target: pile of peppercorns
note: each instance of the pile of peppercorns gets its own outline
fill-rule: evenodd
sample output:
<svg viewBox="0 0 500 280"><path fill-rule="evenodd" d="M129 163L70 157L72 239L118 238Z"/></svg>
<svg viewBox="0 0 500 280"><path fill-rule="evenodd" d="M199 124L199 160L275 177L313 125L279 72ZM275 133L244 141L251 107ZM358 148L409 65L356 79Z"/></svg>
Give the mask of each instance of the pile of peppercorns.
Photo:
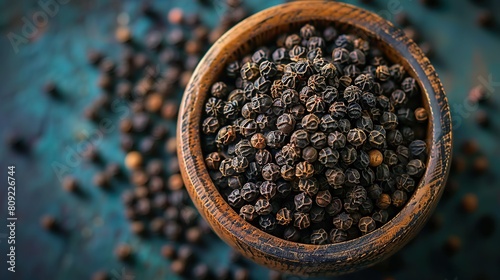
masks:
<svg viewBox="0 0 500 280"><path fill-rule="evenodd" d="M213 181L231 207L247 221L267 232L290 241L317 244L336 243L355 238L372 231L384 224L404 206L423 176L427 154L426 142L427 112L423 107L418 82L406 74L404 67L398 64L391 64L379 49L371 45L372 41L350 34L338 34L336 29L330 26L321 30L307 23L296 33L280 35L273 45L258 48L254 53L227 65L225 73L211 88L202 123L202 139L206 165Z"/></svg>

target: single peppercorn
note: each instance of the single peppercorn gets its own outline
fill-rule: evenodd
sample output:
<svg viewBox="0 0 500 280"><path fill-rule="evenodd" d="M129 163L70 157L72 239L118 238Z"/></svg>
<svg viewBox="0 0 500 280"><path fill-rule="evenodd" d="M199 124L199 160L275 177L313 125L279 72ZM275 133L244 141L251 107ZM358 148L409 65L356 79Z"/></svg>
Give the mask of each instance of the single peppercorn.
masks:
<svg viewBox="0 0 500 280"><path fill-rule="evenodd" d="M354 222L352 218L349 214L345 213L341 213L333 218L333 225L338 229L343 230L345 231L350 229Z"/></svg>
<svg viewBox="0 0 500 280"><path fill-rule="evenodd" d="M304 192L303 192L296 195L295 194L294 201L296 210L302 212L306 213L309 212L312 206L312 201L311 197Z"/></svg>
<svg viewBox="0 0 500 280"><path fill-rule="evenodd" d="M258 197L259 193L259 189L256 184L251 182L248 182L244 184L240 192L241 197L246 201L248 202L252 202Z"/></svg>
<svg viewBox="0 0 500 280"><path fill-rule="evenodd" d="M310 179L300 179L298 185L300 191L303 192L312 197L313 196L319 191L319 187L317 179L313 178L308 178Z"/></svg>
<svg viewBox="0 0 500 280"><path fill-rule="evenodd" d="M310 141L309 133L305 130L300 129L302 130L297 130L291 135L290 142L291 143L295 145L299 148L304 148L309 145Z"/></svg>
<svg viewBox="0 0 500 280"><path fill-rule="evenodd" d="M309 214L301 212L295 212L294 215L294 227L299 228L297 229L301 230L305 229L309 227L311 223Z"/></svg>
<svg viewBox="0 0 500 280"><path fill-rule="evenodd" d="M414 159L410 161L407 166L407 171L409 175L414 176L420 176L425 170L425 165L421 160L417 159Z"/></svg>
<svg viewBox="0 0 500 280"><path fill-rule="evenodd" d="M271 153L266 149L260 149L256 152L255 157L255 161L261 166L263 166L271 162L273 157Z"/></svg>
<svg viewBox="0 0 500 280"><path fill-rule="evenodd" d="M208 168L214 170L219 170L219 167L221 162L221 158L219 153L217 152L212 152L214 153L210 153L205 159L205 162Z"/></svg>
<svg viewBox="0 0 500 280"><path fill-rule="evenodd" d="M297 163L295 170L295 174L297 178L301 179L305 179L310 178L314 175L314 166L311 164L305 161Z"/></svg>
<svg viewBox="0 0 500 280"><path fill-rule="evenodd" d="M391 204L391 198L388 194L384 193L382 193L378 198L376 202L376 206L381 209L387 209Z"/></svg>
<svg viewBox="0 0 500 280"><path fill-rule="evenodd" d="M261 198L262 199L258 199L254 206L257 214L263 216L263 215L267 215L271 213L273 208L269 201L267 199Z"/></svg>
<svg viewBox="0 0 500 280"><path fill-rule="evenodd" d="M270 200L276 195L276 184L272 182L266 181L264 181L260 186L260 193L265 199Z"/></svg>
<svg viewBox="0 0 500 280"><path fill-rule="evenodd" d="M335 228L331 230L329 234L329 240L332 244L337 243L343 242L347 240L348 238L347 234L345 231Z"/></svg>
<svg viewBox="0 0 500 280"><path fill-rule="evenodd" d="M407 193L401 190L395 190L391 197L392 204L396 207L401 207L405 204L407 200Z"/></svg>
<svg viewBox="0 0 500 280"><path fill-rule="evenodd" d="M311 163L315 162L318 158L318 150L313 147L307 147L302 150L302 158L308 162Z"/></svg>
<svg viewBox="0 0 500 280"><path fill-rule="evenodd" d="M373 218L369 217L362 217L359 221L358 223L358 227L360 231L364 234L371 232L376 229L376 224Z"/></svg>
<svg viewBox="0 0 500 280"><path fill-rule="evenodd" d="M292 221L291 211L289 209L285 208L281 208L277 213L276 216L276 220L279 225L281 225L285 226L291 223Z"/></svg>
<svg viewBox="0 0 500 280"><path fill-rule="evenodd" d="M237 208L242 206L244 202L243 198L242 200L240 189L235 189L229 194L228 199L228 201L230 205L231 206Z"/></svg>
<svg viewBox="0 0 500 280"><path fill-rule="evenodd" d="M321 229L315 230L313 230L313 231L310 238L311 240L311 244L317 245L321 245L326 244L326 243L328 239L328 235L326 231L322 228Z"/></svg>
<svg viewBox="0 0 500 280"><path fill-rule="evenodd" d="M286 113L279 116L276 123L276 127L281 131L286 134L289 134L294 131L293 130L295 127L296 122L292 115Z"/></svg>

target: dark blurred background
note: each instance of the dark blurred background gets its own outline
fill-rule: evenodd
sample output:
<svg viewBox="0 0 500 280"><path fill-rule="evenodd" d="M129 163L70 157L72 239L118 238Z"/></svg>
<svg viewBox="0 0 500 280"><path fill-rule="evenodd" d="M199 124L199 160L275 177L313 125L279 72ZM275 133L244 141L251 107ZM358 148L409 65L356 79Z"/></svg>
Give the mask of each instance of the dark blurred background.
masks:
<svg viewBox="0 0 500 280"><path fill-rule="evenodd" d="M175 119L183 88L197 62L213 41L236 22L249 15L282 2L277 0L234 1L216 0L157 1L77 0L2 1L0 5L0 135L2 139L0 154L0 220L7 225L7 206L8 166L15 166L16 204L16 273L7 272L8 237L10 232L5 225L0 225L0 279L223 279L227 275L234 279L301 279L275 273L242 258L215 236L192 208L179 176L175 150ZM400 252L380 265L338 279L497 279L500 274L500 144L500 1L408 0L346 1L375 12L399 26L418 42L436 68L449 98L453 118L454 158L448 184L435 214L424 230ZM133 150L156 155L145 157L147 173L130 174L123 163L132 164L138 160L128 153ZM127 98L131 92L140 92L145 87L153 87L160 94L141 105ZM161 77L153 86L146 82L148 75ZM149 180L147 187L135 187Z"/></svg>

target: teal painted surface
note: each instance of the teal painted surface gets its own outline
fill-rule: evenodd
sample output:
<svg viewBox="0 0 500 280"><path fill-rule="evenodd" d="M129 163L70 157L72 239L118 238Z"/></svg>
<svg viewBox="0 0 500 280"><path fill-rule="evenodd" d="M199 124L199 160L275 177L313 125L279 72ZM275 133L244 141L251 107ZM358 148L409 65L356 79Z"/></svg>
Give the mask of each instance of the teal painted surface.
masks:
<svg viewBox="0 0 500 280"><path fill-rule="evenodd" d="M69 170L81 181L87 197L80 198L63 191L51 164L55 162L67 163L68 150L76 149L81 142L77 135L94 133L97 127L83 118L83 109L100 95L96 82L99 73L87 63L85 54L88 49L100 49L116 60L122 47L113 40L117 14L124 12L130 13L132 31L140 37L152 28L151 21L139 16L138 1L74 0L59 6L59 10L37 34L15 52L7 36L11 32L23 35L23 17L30 17L42 8L34 1L6 1L0 1L0 134L3 138L14 131L28 138L32 149L30 155L18 155L2 144L0 151L0 279L88 279L95 270L106 270L119 280L124 268L138 279L179 279L169 271L169 262L160 257L159 248L166 242L162 239L143 239L130 234L119 193L132 186L125 184L116 184L112 192L104 192L93 186L92 177L100 169L96 165L84 162ZM400 10L408 13L422 35L423 40L431 43L434 49L433 61L449 96L454 122L455 151L459 151L464 140L476 138L490 162L490 171L484 176L473 177L469 172L451 176L460 185L459 190L452 198L442 200L437 210L444 220L442 228L435 232L425 230L388 263L399 268L384 272L381 267L346 276L341 279L380 279L389 275L399 279L473 279L480 275L495 279L500 275L500 210L500 132L500 114L498 110L500 99L500 22L494 31L485 31L475 25L477 13L485 7L474 5L469 1L446 1L437 9L426 9L415 0L403 1L377 1L372 5L363 5L358 1L345 1L363 6L392 20ZM4 222L6 218L6 165L16 164L17 196L17 271L15 275L7 272L5 262L7 252ZM197 247L197 257L213 268L229 266L229 248L214 236L209 236L202 246ZM188 11L200 11L204 20L214 25L221 12L209 7L200 7L195 0L182 1L154 1L154 7L164 15L169 8L179 6ZM102 139L98 147L105 160L122 162L125 157L118 144L118 127ZM493 106L466 107L464 101L470 89L483 83L492 92ZM62 236L40 230L39 219L43 214L51 214L61 219L69 234ZM113 249L119 242L129 242L137 251L135 265L127 265L117 261L113 255ZM485 239L478 234L475 226L478 218L487 212L496 219L497 229L491 237ZM477 194L481 203L474 214L463 214L458 209L462 195L470 192ZM458 235L462 240L462 249L456 256L448 257L440 250L448 235ZM54 100L43 93L42 88L47 80L55 80L63 95L63 100ZM481 129L473 122L479 109L490 112L493 124L490 130ZM266 279L268 270L244 260L239 266L250 268L252 279ZM257 0L245 3L253 13L281 2ZM488 8L500 17L500 1L489 1Z"/></svg>

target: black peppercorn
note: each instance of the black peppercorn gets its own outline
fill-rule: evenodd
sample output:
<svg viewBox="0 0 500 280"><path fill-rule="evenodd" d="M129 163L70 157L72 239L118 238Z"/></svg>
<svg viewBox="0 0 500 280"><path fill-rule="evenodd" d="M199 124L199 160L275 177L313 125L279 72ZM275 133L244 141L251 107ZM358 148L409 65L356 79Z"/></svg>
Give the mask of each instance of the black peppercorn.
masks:
<svg viewBox="0 0 500 280"><path fill-rule="evenodd" d="M329 114L325 114L327 115L322 116L320 122L320 130L324 132L333 132L338 126L337 121Z"/></svg>
<svg viewBox="0 0 500 280"><path fill-rule="evenodd" d="M295 169L293 166L285 164L286 165L281 166L280 173L281 173L281 177L285 180L290 181L294 179L295 177Z"/></svg>
<svg viewBox="0 0 500 280"><path fill-rule="evenodd" d="M306 161L310 163L311 163L315 162L318 158L318 150L313 147L308 146L302 150L302 158Z"/></svg>
<svg viewBox="0 0 500 280"><path fill-rule="evenodd" d="M417 157L425 153L427 149L427 146L425 142L421 140L415 140L410 143L408 147L410 151L413 156Z"/></svg>
<svg viewBox="0 0 500 280"><path fill-rule="evenodd" d="M333 218L333 224L335 227L335 228L346 231L346 230L350 229L353 224L353 220L351 216L349 214L345 213L341 213Z"/></svg>
<svg viewBox="0 0 500 280"><path fill-rule="evenodd" d="M241 68L240 73L241 77L245 80L253 80L259 76L260 72L259 73L259 68L257 64L252 62L248 62L244 64L243 64Z"/></svg>
<svg viewBox="0 0 500 280"><path fill-rule="evenodd" d="M360 231L364 234L366 234L376 229L376 224L373 218L369 217L363 217L359 220L358 225L358 227Z"/></svg>
<svg viewBox="0 0 500 280"><path fill-rule="evenodd" d="M296 130L291 136L290 143L294 144L295 145L299 148L304 148L308 146L310 142L310 140L309 135L307 131L302 129L300 130Z"/></svg>
<svg viewBox="0 0 500 280"><path fill-rule="evenodd" d="M312 146L317 149L321 149L325 147L327 144L327 135L322 132L316 132L311 135L310 140Z"/></svg>
<svg viewBox="0 0 500 280"><path fill-rule="evenodd" d="M267 232L273 232L276 228L276 219L271 215L265 215L259 217L259 225L261 228L262 229Z"/></svg>
<svg viewBox="0 0 500 280"><path fill-rule="evenodd" d="M364 131L360 129L356 128L350 130L347 136L347 141L351 144L356 147L360 146L364 144L367 138L367 137Z"/></svg>
<svg viewBox="0 0 500 280"><path fill-rule="evenodd" d="M310 225L310 218L309 214L301 212L295 212L294 215L294 227L299 228L297 229L302 230L308 228Z"/></svg>
<svg viewBox="0 0 500 280"><path fill-rule="evenodd" d="M236 208L240 207L244 204L244 200L242 199L240 189L235 189L229 194L228 198L228 202L230 205L231 206Z"/></svg>
<svg viewBox="0 0 500 280"><path fill-rule="evenodd" d="M261 166L263 166L272 161L272 154L266 149L260 149L256 152L255 157L255 161Z"/></svg>
<svg viewBox="0 0 500 280"><path fill-rule="evenodd" d="M305 161L297 163L295 170L295 174L297 178L301 179L305 179L310 178L314 175L314 166L311 164Z"/></svg>
<svg viewBox="0 0 500 280"><path fill-rule="evenodd" d="M243 175L240 175L236 176L232 176L228 178L228 187L232 189L234 189L241 188L245 183L246 179Z"/></svg>
<svg viewBox="0 0 500 280"><path fill-rule="evenodd" d="M319 187L317 179L313 178L308 178L310 179L300 179L298 185L300 191L312 197L313 196L319 191Z"/></svg>
<svg viewBox="0 0 500 280"><path fill-rule="evenodd" d="M217 98L222 98L226 97L228 92L227 87L227 85L223 82L217 82L213 84L211 88L211 95Z"/></svg>
<svg viewBox="0 0 500 280"><path fill-rule="evenodd" d="M346 143L347 140L345 135L337 131L334 132L329 134L327 140L327 145L334 149L341 149L345 147Z"/></svg>
<svg viewBox="0 0 500 280"><path fill-rule="evenodd" d="M338 151L334 150L329 147L327 147L320 150L318 157L319 162L323 164L325 166L329 168L331 168L335 167L339 159L340 155Z"/></svg>
<svg viewBox="0 0 500 280"><path fill-rule="evenodd" d="M236 173L242 173L246 171L244 170L248 167L249 163L247 158L239 156L237 156L231 159L231 164Z"/></svg>
<svg viewBox="0 0 500 280"><path fill-rule="evenodd" d="M290 34L292 35L287 36L285 40L285 47L289 49L293 48L293 46L298 45L300 44L302 40L301 39L299 35L295 34Z"/></svg>
<svg viewBox="0 0 500 280"><path fill-rule="evenodd" d="M294 89L298 81L298 77L297 73L293 72L285 72L281 79L281 81L284 87L286 87L290 89Z"/></svg>
<svg viewBox="0 0 500 280"><path fill-rule="evenodd" d="M278 179L280 175L280 167L277 165L273 163L268 163L262 167L262 176L264 180L270 181L274 181Z"/></svg>
<svg viewBox="0 0 500 280"><path fill-rule="evenodd" d="M347 114L349 118L354 119L359 119L362 115L362 106L357 103L349 103L347 107Z"/></svg>
<svg viewBox="0 0 500 280"><path fill-rule="evenodd" d="M412 192L414 189L415 185L415 181L407 174L403 174L401 175L396 177L396 180L397 188L407 192Z"/></svg>
<svg viewBox="0 0 500 280"><path fill-rule="evenodd" d="M258 216L255 210L254 206L250 205L245 205L240 208L240 216L244 218L245 220L250 222L252 221Z"/></svg>
<svg viewBox="0 0 500 280"><path fill-rule="evenodd" d="M277 188L277 193L278 197L284 198L288 196L291 191L291 186L289 183L281 181L279 181L278 180L276 190Z"/></svg>
<svg viewBox="0 0 500 280"><path fill-rule="evenodd" d="M329 235L329 239L331 243L337 243L341 242L346 241L348 237L346 232L342 230L335 228L331 230Z"/></svg>
<svg viewBox="0 0 500 280"><path fill-rule="evenodd" d="M321 229L315 230L314 229L311 235L311 244L317 245L321 245L326 244L326 243L328 239L328 235L326 231L322 228Z"/></svg>
<svg viewBox="0 0 500 280"><path fill-rule="evenodd" d="M327 179L329 184L334 188L340 188L342 184L344 184L346 178L344 173L341 169L337 168L333 168L331 169L327 169L325 173L325 175Z"/></svg>
<svg viewBox="0 0 500 280"><path fill-rule="evenodd" d="M415 79L414 79L410 77L406 77L401 84L401 87L404 92L410 97L412 97L416 95L419 91L419 87L418 84Z"/></svg>
<svg viewBox="0 0 500 280"><path fill-rule="evenodd" d="M296 242L300 239L300 234L296 227L291 226L287 226L289 227L286 227L283 234L283 238L286 240Z"/></svg>
<svg viewBox="0 0 500 280"><path fill-rule="evenodd" d="M317 206L313 206L309 213L311 222L314 223L319 223L323 222L325 214L325 209Z"/></svg>
<svg viewBox="0 0 500 280"><path fill-rule="evenodd" d="M279 116L276 123L276 127L281 131L286 134L290 134L293 130L295 126L295 120L292 115L286 113Z"/></svg>
<svg viewBox="0 0 500 280"><path fill-rule="evenodd" d="M378 198L376 202L376 206L381 209L387 209L391 204L391 198L388 194L384 193L382 193Z"/></svg>
<svg viewBox="0 0 500 280"><path fill-rule="evenodd" d="M273 52L272 57L273 61L277 63L281 63L285 62L288 58L288 53L286 49L282 47L283 48L278 48Z"/></svg>
<svg viewBox="0 0 500 280"><path fill-rule="evenodd" d="M218 152L215 152L211 153L206 157L205 162L208 168L214 170L219 170L219 167L221 162L221 158L219 153Z"/></svg>
<svg viewBox="0 0 500 280"><path fill-rule="evenodd" d="M313 114L309 114L305 116L304 116L302 120L302 128L309 132L314 132L318 129L320 122L320 120L317 115Z"/></svg>
<svg viewBox="0 0 500 280"><path fill-rule="evenodd" d="M274 77L278 71L277 72L276 64L270 61L266 60L259 65L259 69L261 76L262 76L268 79Z"/></svg>
<svg viewBox="0 0 500 280"><path fill-rule="evenodd" d="M229 125L221 128L218 132L216 137L216 141L218 144L227 145L234 141L236 138L236 130L234 127L234 126Z"/></svg>
<svg viewBox="0 0 500 280"><path fill-rule="evenodd" d="M272 131L271 131L266 134L266 138L267 146L271 147L272 148L281 148L284 144L285 139L286 135L282 132L279 130L274 130Z"/></svg>
<svg viewBox="0 0 500 280"><path fill-rule="evenodd" d="M401 207L405 204L407 200L407 193L401 190L395 190L391 197L392 204L396 207Z"/></svg>
<svg viewBox="0 0 500 280"><path fill-rule="evenodd" d="M347 108L344 102L340 101L336 101L338 102L334 102L329 108L329 112L331 113L332 117L336 119L340 119L344 117L347 113Z"/></svg>
<svg viewBox="0 0 500 280"><path fill-rule="evenodd" d="M262 199L258 199L254 207L255 207L256 213L261 216L270 214L271 213L273 208L269 201L267 199L261 198Z"/></svg>
<svg viewBox="0 0 500 280"><path fill-rule="evenodd" d="M217 117L222 116L224 104L223 104L222 100L218 99L214 97L210 97L205 105L205 112L210 116L212 116Z"/></svg>
<svg viewBox="0 0 500 280"><path fill-rule="evenodd" d="M251 58L254 63L259 64L260 64L265 61L268 60L268 50L262 48L260 49L259 49L253 54Z"/></svg>
<svg viewBox="0 0 500 280"><path fill-rule="evenodd" d="M271 200L276 194L276 184L272 182L266 181L264 181L260 186L260 194L265 198L268 200Z"/></svg>
<svg viewBox="0 0 500 280"><path fill-rule="evenodd" d="M259 193L259 189L256 184L251 182L248 182L244 184L240 192L241 197L246 201L248 202L252 202L258 197Z"/></svg>
<svg viewBox="0 0 500 280"><path fill-rule="evenodd" d="M375 221L382 224L386 223L389 217L389 215L387 211L383 209L373 213L372 218Z"/></svg>
<svg viewBox="0 0 500 280"><path fill-rule="evenodd" d="M291 61L297 62L305 57L307 51L306 48L303 47L298 45L295 45L288 53L289 57Z"/></svg>
<svg viewBox="0 0 500 280"><path fill-rule="evenodd" d="M383 160L385 164L386 164L390 167L397 164L398 163L398 159L397 155L394 151L390 150L386 150L385 149L383 157L385 159Z"/></svg>
<svg viewBox="0 0 500 280"><path fill-rule="evenodd" d="M348 62L350 58L349 56L349 52L347 49L343 48L336 48L333 50L332 57L334 62L337 62L343 64Z"/></svg>
<svg viewBox="0 0 500 280"><path fill-rule="evenodd" d="M312 200L310 196L306 193L304 192L298 193L300 194L295 195L294 200L296 210L302 212L306 213L309 212L312 206Z"/></svg>
<svg viewBox="0 0 500 280"><path fill-rule="evenodd" d="M421 160L417 159L414 159L410 161L407 166L407 170L408 174L415 177L419 176L423 173L425 169L425 165Z"/></svg>
<svg viewBox="0 0 500 280"><path fill-rule="evenodd" d="M291 211L289 209L285 208L281 208L277 213L276 216L276 220L279 225L281 225L285 226L291 223L292 221Z"/></svg>
<svg viewBox="0 0 500 280"><path fill-rule="evenodd" d="M255 154L255 148L251 145L250 141L246 139L243 139L237 143L235 147L235 153L237 156L244 157L250 160L251 160L254 158Z"/></svg>
<svg viewBox="0 0 500 280"><path fill-rule="evenodd" d="M322 97L321 97L317 95L312 95L314 96L309 97L306 102L306 108L308 112L313 113L321 113L325 111L326 107L326 105Z"/></svg>
<svg viewBox="0 0 500 280"><path fill-rule="evenodd" d="M269 95L265 94L261 94L251 98L251 109L258 113L265 113L272 105L273 101L271 97Z"/></svg>

